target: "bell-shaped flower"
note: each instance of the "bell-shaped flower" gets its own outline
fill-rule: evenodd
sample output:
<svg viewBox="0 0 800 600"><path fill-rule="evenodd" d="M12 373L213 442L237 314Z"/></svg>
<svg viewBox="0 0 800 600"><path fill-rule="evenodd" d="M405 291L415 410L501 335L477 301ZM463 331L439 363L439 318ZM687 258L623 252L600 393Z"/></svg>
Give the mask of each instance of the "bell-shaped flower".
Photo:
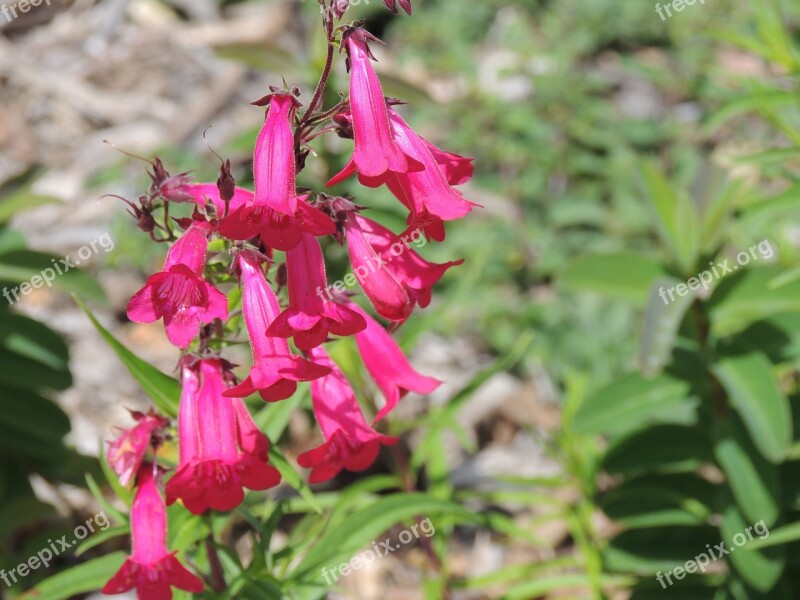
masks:
<svg viewBox="0 0 800 600"><path fill-rule="evenodd" d="M382 254L373 247L366 233L360 226L361 221L353 211L346 214L344 226L346 243L353 272L365 294L379 314L390 321L404 322L413 311L414 303L401 281L386 267L386 261Z"/></svg>
<svg viewBox="0 0 800 600"><path fill-rule="evenodd" d="M242 308L245 324L249 335L254 363L247 378L238 385L226 391L225 395L231 397L246 397L257 391L265 401L278 401L289 397L295 392L298 381L310 381L328 373L328 369L291 353L286 339L267 334L269 327L281 312L276 296L266 280L261 267L261 260L255 252L245 249L237 257L236 262L240 271L243 289L242 294Z"/></svg>
<svg viewBox="0 0 800 600"><path fill-rule="evenodd" d="M171 343L184 350L197 335L202 324L209 323L217 318L225 320L228 314L227 297L203 279L203 275L208 245L209 223L195 220L188 229L169 249L163 271L150 276L144 286L130 300L127 309L128 318L134 322L149 323L163 318L167 335Z"/></svg>
<svg viewBox="0 0 800 600"><path fill-rule="evenodd" d="M397 4L399 3L400 7L410 16L412 12L411 0L383 0L384 5L392 11L393 13L397 14L398 12Z"/></svg>
<svg viewBox="0 0 800 600"><path fill-rule="evenodd" d="M288 281L289 306L270 325L267 334L285 338L293 337L298 348L305 351L318 346L326 340L329 333L344 336L351 335L365 328L366 324L362 317L330 297L326 296L327 282L324 257L319 242L312 235L304 234L301 243L286 253L286 262Z"/></svg>
<svg viewBox="0 0 800 600"><path fill-rule="evenodd" d="M361 356L366 368L384 397L385 403L376 416L374 422L384 418L409 391L422 395L430 394L440 385L440 381L432 377L424 376L414 370L397 344L385 329L375 320L354 303L348 305L364 317L367 323L367 329L354 335Z"/></svg>
<svg viewBox="0 0 800 600"><path fill-rule="evenodd" d="M160 444L157 433L169 424L169 420L156 414L151 410L147 415L133 410L132 415L137 422L135 426L127 429L122 429L116 439L109 443L107 454L108 463L118 476L121 484L127 486L138 472L147 451L151 447Z"/></svg>
<svg viewBox="0 0 800 600"><path fill-rule="evenodd" d="M361 176L369 178L381 177L388 172L402 173L423 168L416 160L398 147L389 120L388 108L380 82L371 63L374 59L367 44L367 40L380 41L361 28L348 28L343 35L343 47L347 50L350 75L350 107L352 118L354 141L353 163Z"/></svg>
<svg viewBox="0 0 800 600"><path fill-rule="evenodd" d="M284 214L293 215L297 210L296 199L294 137L291 121L299 103L292 93L273 92L255 104L263 105L268 102L268 109L265 122L258 135L255 145L253 167L255 194L255 204L268 206Z"/></svg>
<svg viewBox="0 0 800 600"><path fill-rule="evenodd" d="M309 479L310 483L321 483L331 479L344 469L351 471L363 471L373 464L378 455L381 445L391 445L397 442L398 438L381 434L370 427L366 421L351 386L342 372L323 348L319 347L308 352L317 363L330 367L330 373L324 377L312 382L312 403L315 416L323 435L324 443L298 457L298 462L302 467L313 469Z"/></svg>
<svg viewBox="0 0 800 600"><path fill-rule="evenodd" d="M471 180L474 173L473 158L446 151L439 148L421 136L419 136L433 156L447 181L451 185L460 185L466 183Z"/></svg>
<svg viewBox="0 0 800 600"><path fill-rule="evenodd" d="M156 467L149 463L144 463L139 470L137 478L137 491L132 505L130 519L132 546L132 552L119 570L102 588L102 593L110 595L124 593L136 588L138 600L169 600L173 597L171 586L194 594L204 591L204 584L200 579L185 568L167 548L167 521L165 505L157 486L155 474Z"/></svg>
<svg viewBox="0 0 800 600"><path fill-rule="evenodd" d="M220 359L203 359L192 365L185 365L182 370L182 394L179 407L178 428L180 459L177 471L167 484L166 491L168 506L180 499L189 511L195 514L201 514L210 509L222 511L232 510L242 502L244 497L243 487L253 490L265 490L278 484L280 480L279 472L267 463L268 440L257 428L241 400L228 398L223 395L227 388L225 378L228 365Z"/></svg>
<svg viewBox="0 0 800 600"><path fill-rule="evenodd" d="M468 181L473 175L472 159L441 150L414 132L396 111L387 107L391 127L396 145L406 154L422 165L423 169L403 173L387 172L377 177L367 176L360 170L354 160L350 161L343 170L328 181L328 187L338 183L357 172L360 184L370 187L378 187L384 183L409 211L408 230L422 229L427 236L438 241L443 241L445 236L443 222L457 219L466 215L476 204L467 200L452 186Z"/></svg>
<svg viewBox="0 0 800 600"><path fill-rule="evenodd" d="M433 286L437 283L449 268L462 264L464 259L439 264L427 261L411 248L411 244L422 239L422 233L420 229L398 236L378 223L355 213L354 217L366 239L373 249L383 257L385 267L405 289L409 297L423 308L428 306L431 299Z"/></svg>
<svg viewBox="0 0 800 600"><path fill-rule="evenodd" d="M307 202L308 195L296 197L297 209L293 215L286 215L266 205L253 203L251 194L250 198L230 212L229 216L222 220L220 226L220 234L233 240L246 240L258 236L265 245L278 250L287 251L297 246L305 234L319 236L335 234L336 229L335 224L329 216Z"/></svg>

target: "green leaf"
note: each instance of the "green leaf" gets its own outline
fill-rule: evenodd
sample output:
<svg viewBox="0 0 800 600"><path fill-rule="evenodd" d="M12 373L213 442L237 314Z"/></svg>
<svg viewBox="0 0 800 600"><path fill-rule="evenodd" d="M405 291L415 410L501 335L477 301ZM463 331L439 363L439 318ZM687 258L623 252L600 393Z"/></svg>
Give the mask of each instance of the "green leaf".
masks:
<svg viewBox="0 0 800 600"><path fill-rule="evenodd" d="M101 489L96 482L91 474L86 474L86 480L87 486L95 499L109 517L120 523L128 523L128 518L111 505L109 501L105 497Z"/></svg>
<svg viewBox="0 0 800 600"><path fill-rule="evenodd" d="M675 191L668 180L653 161L640 161L639 168L644 190L650 198L660 226L659 230L665 243L670 250L681 272L689 273L694 269L699 249L699 236L700 220L692 200L684 194Z"/></svg>
<svg viewBox="0 0 800 600"><path fill-rule="evenodd" d="M706 523L714 511L719 487L705 479L692 473L648 475L626 481L602 497L600 506L609 517L629 528L656 527L670 525L700 525Z"/></svg>
<svg viewBox="0 0 800 600"><path fill-rule="evenodd" d="M721 359L713 368L714 373L726 391L731 402L739 413L755 444L764 457L774 463L782 461L787 455L792 439L792 416L788 400L777 384L770 364L766 357L758 351L753 353Z"/></svg>
<svg viewBox="0 0 800 600"><path fill-rule="evenodd" d="M75 296L75 300L84 311L100 334L118 356L131 374L139 383L158 409L165 415L173 418L177 417L180 394L180 385L177 380L163 373L145 361L136 356L103 327L81 299Z"/></svg>
<svg viewBox="0 0 800 600"><path fill-rule="evenodd" d="M57 369L68 367L69 355L68 346L60 335L42 323L21 315L10 314L0 314L0 345L10 351L16 352Z"/></svg>
<svg viewBox="0 0 800 600"><path fill-rule="evenodd" d="M674 294L674 301L667 300L667 290L672 289L678 282L673 279L658 279L652 285L646 307L639 338L638 360L640 371L646 376L650 377L658 374L665 368L671 356L672 351L675 346L679 329L685 315L692 305L695 299L695 291L690 290L687 295Z"/></svg>
<svg viewBox="0 0 800 600"><path fill-rule="evenodd" d="M75 556L79 557L91 549L109 540L117 537L128 536L130 532L128 525L122 525L109 528L103 531L102 530L95 533L90 537L82 542L75 550Z"/></svg>
<svg viewBox="0 0 800 600"><path fill-rule="evenodd" d="M605 565L608 570L614 572L623 572L651 576L658 571L666 572L683 565L689 560L706 550L706 545L715 543L719 536L717 529L710 526L684 526L652 527L627 530L612 539L604 552Z"/></svg>
<svg viewBox="0 0 800 600"><path fill-rule="evenodd" d="M269 451L269 458L270 462L280 473L284 481L294 489L308 502L310 507L318 514L322 514L322 510L317 502L313 492L305 481L292 467L277 447L271 443Z"/></svg>
<svg viewBox="0 0 800 600"><path fill-rule="evenodd" d="M582 403L575 413L572 425L577 434L604 434L629 432L654 423L671 423L692 424L696 418L695 412L698 401L692 396L689 384L665 374L660 375L652 379L646 379L638 373L632 373L603 388Z"/></svg>
<svg viewBox="0 0 800 600"><path fill-rule="evenodd" d="M775 524L780 512L777 468L765 460L755 448L751 439L744 430L743 426L733 416L727 419L717 421L717 439L714 450L717 461L725 474L732 493L743 515L752 523L764 520L768 528Z"/></svg>
<svg viewBox="0 0 800 600"><path fill-rule="evenodd" d="M770 266L743 270L739 270L722 281L715 291L708 304L713 333L718 337L729 335L742 330L754 322L777 314L789 312L800 312L800 279L779 287L771 286L771 282L783 272L782 267Z"/></svg>
<svg viewBox="0 0 800 600"><path fill-rule="evenodd" d="M580 573L565 573L561 574L540 576L533 580L517 585L501 596L501 600L526 600L547 596L553 592L558 592L560 596L568 591L582 590L584 594L588 593L592 582L588 575ZM627 586L632 584L635 579L607 575L600 578L603 585L612 586ZM589 597L582 594L580 597Z"/></svg>
<svg viewBox="0 0 800 600"><path fill-rule="evenodd" d="M52 285L71 293L79 294L97 302L106 302L106 297L104 291L97 281L88 273L77 268L63 266L59 258L48 254L26 250L8 250L0 255L0 281L12 282L22 284L26 282L42 287ZM23 297L22 291L18 285L16 295L13 290L8 291L12 297L19 298ZM41 282L33 279L38 277Z"/></svg>
<svg viewBox="0 0 800 600"><path fill-rule="evenodd" d="M69 418L62 409L50 400L28 390L14 390L0 386L0 447L14 456L21 462L37 461L50 462L59 460L66 450L61 440L70 430Z"/></svg>
<svg viewBox="0 0 800 600"><path fill-rule="evenodd" d="M77 595L98 590L113 576L123 563L126 557L125 552L114 552L59 573L45 580L26 593L20 596L20 600L67 600Z"/></svg>
<svg viewBox="0 0 800 600"><path fill-rule="evenodd" d="M318 581L322 576L321 569L326 566L330 567L337 566L339 561L351 555L372 542L393 525L418 515L444 514L451 518L455 516L469 522L482 521L481 517L472 513L460 505L447 501L433 498L421 493L396 494L382 498L358 512L350 515L341 522L324 533L314 544L292 573L294 579L307 578Z"/></svg>
<svg viewBox="0 0 800 600"><path fill-rule="evenodd" d="M768 530L760 534L756 531L757 539L754 539L747 544L747 548L753 550L782 545L800 540L800 521L795 522L769 531Z"/></svg>
<svg viewBox="0 0 800 600"><path fill-rule="evenodd" d="M4 196L0 202L0 224L6 223L16 214L21 211L49 204L62 203L59 199L53 197L37 194L26 188L22 188L8 195Z"/></svg>
<svg viewBox="0 0 800 600"><path fill-rule="evenodd" d="M755 537L751 530L748 537L747 531L749 526L734 504L730 504L724 512L720 529L730 553L727 557L743 580L757 591L766 592L772 589L782 574L785 566L785 558L782 549L759 550L752 548L749 542L750 536Z"/></svg>
<svg viewBox="0 0 800 600"><path fill-rule="evenodd" d="M672 425L658 425L625 437L613 440L608 449L602 463L602 468L608 472L631 474L645 472L680 472L697 469L701 464L713 461L713 456L707 433L697 427L687 427Z"/></svg>
<svg viewBox="0 0 800 600"><path fill-rule="evenodd" d="M637 304L644 304L648 297L648 290L653 281L659 278L668 277L664 267L657 261L644 256L630 253L618 253L620 254L594 255L579 258L568 265L558 280L559 286L570 291L603 293L616 298L633 302Z"/></svg>

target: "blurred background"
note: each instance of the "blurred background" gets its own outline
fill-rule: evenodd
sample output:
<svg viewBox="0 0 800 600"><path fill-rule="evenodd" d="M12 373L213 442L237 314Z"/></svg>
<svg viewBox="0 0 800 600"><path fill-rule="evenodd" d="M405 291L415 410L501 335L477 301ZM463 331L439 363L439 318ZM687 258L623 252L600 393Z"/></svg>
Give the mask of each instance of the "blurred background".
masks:
<svg viewBox="0 0 800 600"><path fill-rule="evenodd" d="M467 259L443 279L429 308L417 313L396 335L419 370L446 382L430 398L405 398L391 429L403 436L413 487L494 517L487 523L465 525L442 516L434 544L441 559L435 567L415 543L342 581L330 598L796 598L800 593L783 558L776 577L790 582L756 592L752 582L767 576L751 566L718 566L690 591L656 588L650 572L683 563L724 538L707 532L669 553L663 527L714 525L721 510L693 511L696 493L641 515L650 500L671 495L658 487L603 503L622 477L604 462L615 441L656 424L695 425L684 404L657 406L658 398L632 393L626 374L649 376L679 368L678 352L704 327L683 322L688 305L664 315L653 307L652 281L663 275L682 282L709 263L768 239L775 255L754 258L789 283L777 309L728 310L715 343L763 318L800 312L793 284L800 245L798 220L798 60L800 7L794 2L703 0L661 16L652 0L483 0L414 0L414 17L392 16L378 0L352 0L352 15L387 44L373 47L385 93L405 100L404 116L417 131L443 148L475 158L476 176L461 191L485 207L448 226L447 241L421 250L430 261ZM115 425L130 426L128 409L147 410L148 397L69 294L85 299L105 328L137 355L171 374L177 357L160 326L128 323L124 309L131 294L163 263L164 247L149 242L113 195L134 199L147 188L146 164L121 152L160 157L171 174L191 170L198 181L215 181L221 156L231 158L238 183L249 186L252 145L263 113L248 103L264 95L269 85L299 85L307 103L325 56L317 3L313 0L45 0L14 18L0 16L0 283L12 288L61 258L79 259L79 267L14 302L0 301L0 566L14 566L51 538L98 512L98 497L116 506L95 457ZM320 139L299 184L319 190L348 157L349 141ZM119 531L0 592L15 597L41 579L128 545ZM300 403L279 438L289 462L313 444L313 419ZM397 232L403 224L402 208L387 192L340 185ZM770 356L780 392L794 402L796 355ZM689 442L664 430L640 448L687 446ZM331 243L330 281L345 273L346 253ZM328 106L348 86L341 62L329 86ZM738 304L754 308L768 286L756 285ZM368 476L392 473L397 456L387 455ZM668 212L677 196L690 198L691 215ZM655 537L619 542L620 531L638 529ZM702 480L726 489L724 473L707 471ZM343 474L330 490L345 490L359 478ZM390 493L377 483L363 495ZM375 393L352 373L365 397ZM681 236L699 222L694 242ZM774 523L789 523L793 504ZM292 521L282 531L291 540Z"/></svg>

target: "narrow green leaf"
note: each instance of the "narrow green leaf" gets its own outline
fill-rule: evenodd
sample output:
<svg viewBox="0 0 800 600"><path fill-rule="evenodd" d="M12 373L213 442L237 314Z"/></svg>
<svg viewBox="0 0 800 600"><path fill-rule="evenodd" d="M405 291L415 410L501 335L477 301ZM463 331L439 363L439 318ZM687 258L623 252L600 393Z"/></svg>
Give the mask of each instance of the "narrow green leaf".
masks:
<svg viewBox="0 0 800 600"><path fill-rule="evenodd" d="M677 334L684 317L694 301L697 292L690 290L684 297L676 293L672 295L673 301L669 297L668 291L680 283L674 279L657 279L652 285L646 307L639 338L638 362L640 371L646 376L651 377L660 373L667 364L677 340Z"/></svg>
<svg viewBox="0 0 800 600"><path fill-rule="evenodd" d="M763 520L769 528L774 525L780 513L777 470L775 466L766 461L757 450L741 424L732 418L717 422L718 431L714 451L716 458L726 477L732 493L742 514L752 523Z"/></svg>
<svg viewBox="0 0 800 600"><path fill-rule="evenodd" d="M654 161L644 160L639 163L639 169L644 189L650 199L660 226L659 231L666 245L670 250L676 263L683 273L690 273L694 268L699 246L700 220L692 200L683 193L676 191Z"/></svg>
<svg viewBox="0 0 800 600"><path fill-rule="evenodd" d="M773 588L783 572L786 562L783 549L773 548L766 550L752 548L749 542L748 529L753 524L747 523L734 504L730 504L723 514L721 527L722 536L731 552L727 556L742 579L757 591L767 592ZM750 529L750 535L756 537Z"/></svg>
<svg viewBox="0 0 800 600"><path fill-rule="evenodd" d="M103 327L81 299L76 296L75 300L84 311L100 334L118 356L131 374L139 383L158 409L165 415L173 418L177 417L180 394L180 385L177 380L163 373L145 361L136 356Z"/></svg>
<svg viewBox="0 0 800 600"><path fill-rule="evenodd" d="M88 273L75 267L66 267L60 262L61 258L48 254L26 250L18 249L8 251L0 254L0 280L22 284L26 283L37 284L39 288L47 286L47 280L51 281L52 285L70 293L79 294L96 302L106 302L106 297L104 291L97 281ZM16 297L22 297L22 291L18 286ZM13 295L13 291L8 292Z"/></svg>
<svg viewBox="0 0 800 600"><path fill-rule="evenodd" d="M318 514L322 514L322 510L317 502L313 492L305 481L292 467L277 447L271 443L269 453L270 463L280 472L283 479L288 484L294 489L308 502L310 507Z"/></svg>
<svg viewBox="0 0 800 600"><path fill-rule="evenodd" d="M378 542L377 537L398 522L420 515L444 514L450 518L458 517L469 522L481 521L480 515L476 515L459 505L448 501L433 498L421 493L391 495L380 499L364 509L347 517L337 525L327 531L315 543L293 572L293 579L308 578L315 580L322 578L322 567L330 567L372 542ZM432 519L434 527L437 523Z"/></svg>
<svg viewBox="0 0 800 600"><path fill-rule="evenodd" d="M114 574L120 568L126 557L125 552L114 552L59 573L45 580L20 597L21 600L67 600L77 595L95 591L101 588Z"/></svg>
<svg viewBox="0 0 800 600"><path fill-rule="evenodd" d="M712 331L716 337L726 336L740 331L756 321L785 312L800 312L800 280L796 280L779 287L770 287L772 281L785 271L777 265L743 270L739 268L736 273L728 276L718 285L708 304L712 325ZM738 266L728 261L728 268Z"/></svg>
<svg viewBox="0 0 800 600"><path fill-rule="evenodd" d="M713 371L726 391L731 402L738 412L753 441L763 456L775 464L782 461L787 455L792 439L792 416L788 400L777 384L770 363L760 351L744 355L724 358L714 367Z"/></svg>
<svg viewBox="0 0 800 600"><path fill-rule="evenodd" d="M664 267L657 261L644 256L630 253L594 255L579 258L568 265L558 280L559 286L566 290L573 291L602 293L616 298L633 302L637 304L644 304L648 296L648 289L655 279L668 277Z"/></svg>
<svg viewBox="0 0 800 600"><path fill-rule="evenodd" d="M575 413L572 425L575 432L581 434L604 434L628 432L653 423L674 423L689 424L694 422L697 399L692 397L689 384L665 374L660 375L652 379L646 379L638 373L632 373L603 388L582 403Z"/></svg>

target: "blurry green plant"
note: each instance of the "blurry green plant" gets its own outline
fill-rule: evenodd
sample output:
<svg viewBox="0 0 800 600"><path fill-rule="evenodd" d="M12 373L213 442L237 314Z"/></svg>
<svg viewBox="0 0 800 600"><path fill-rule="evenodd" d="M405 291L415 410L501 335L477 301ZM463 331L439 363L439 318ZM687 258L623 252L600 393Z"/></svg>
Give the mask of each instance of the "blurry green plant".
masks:
<svg viewBox="0 0 800 600"><path fill-rule="evenodd" d="M707 130L717 130L737 114L754 113L765 119L791 146L741 158L757 188L734 182L720 186L713 169L704 169L693 192L669 182L653 161L641 161L639 172L656 221L663 251L661 259L633 253L589 255L573 263L560 278L565 287L608 293L636 304L644 314L639 336L638 369L597 390L580 406L569 426L579 435L603 435L607 441L596 466L614 482L595 495L602 510L624 528L603 549L605 571L637 576L633 599L660 597L710 599L796 598L800 590L800 504L800 437L797 426L800 411L797 375L800 364L800 283L796 256L787 244L787 230L775 217L800 211L792 165L800 132L796 100L800 87L800 52L785 27L776 3L762 2L756 6L754 31L749 35L719 34L722 38L766 59L781 77L738 82L744 89L708 120ZM710 568L672 574L673 570L721 543L731 551ZM683 282L692 284L694 291L685 286L669 303L664 291ZM784 189L783 193L765 199L757 196L755 189ZM727 260L731 273L711 278L712 269ZM711 284L708 290L695 277L706 270ZM773 249L780 250L780 259L768 264ZM763 141L770 147L779 141L774 134Z"/></svg>
<svg viewBox="0 0 800 600"><path fill-rule="evenodd" d="M27 186L30 173L0 189L0 290L9 293L0 299L0 444L0 567L11 569L47 544L45 540L58 537L68 530L68 521L59 517L54 507L37 499L29 478L34 474L53 484L64 483L83 486L85 473L96 470L93 460L78 454L64 444L63 438L70 430L69 417L50 399L53 393L67 389L72 383L67 345L60 335L42 323L14 312L10 303L16 298L12 290L52 265L53 256L28 249L24 237L9 226L10 219L21 210L53 202L51 198L31 194ZM53 282L63 290L78 291L101 301L103 294L97 283L83 271L71 270ZM34 572L30 579L34 581L42 574Z"/></svg>

